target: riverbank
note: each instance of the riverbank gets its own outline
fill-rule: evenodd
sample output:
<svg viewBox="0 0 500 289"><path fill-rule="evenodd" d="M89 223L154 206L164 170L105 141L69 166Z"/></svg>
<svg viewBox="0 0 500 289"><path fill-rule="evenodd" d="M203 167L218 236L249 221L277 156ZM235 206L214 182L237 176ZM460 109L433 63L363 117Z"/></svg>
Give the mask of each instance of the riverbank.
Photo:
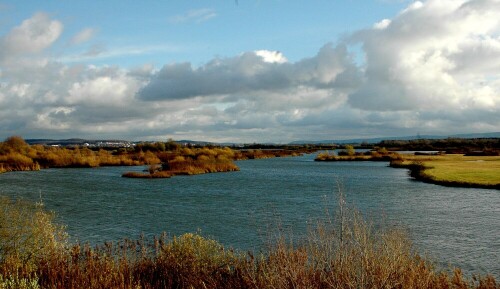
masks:
<svg viewBox="0 0 500 289"><path fill-rule="evenodd" d="M406 168L410 170L410 175L417 180L440 185L456 187L468 187L492 189L500 189L500 157L496 156L466 156L459 154L453 154L451 155L437 155L433 156L427 155L404 155L403 159L393 160L389 163L391 167L400 168Z"/></svg>
<svg viewBox="0 0 500 289"><path fill-rule="evenodd" d="M316 156L315 161L324 161L328 162L337 161L389 161L391 167L398 168L405 168L410 170L410 176L420 181L446 186L494 189L500 189L500 156L430 153L401 154L385 150L369 151L362 153L351 150L339 151L339 155L332 153L321 153Z"/></svg>

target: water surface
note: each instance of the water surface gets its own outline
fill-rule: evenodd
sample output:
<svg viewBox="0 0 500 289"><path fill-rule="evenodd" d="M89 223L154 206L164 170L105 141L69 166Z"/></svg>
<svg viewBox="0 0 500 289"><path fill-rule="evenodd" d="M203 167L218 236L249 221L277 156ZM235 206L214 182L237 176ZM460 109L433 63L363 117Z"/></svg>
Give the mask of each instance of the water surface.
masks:
<svg viewBox="0 0 500 289"><path fill-rule="evenodd" d="M42 199L48 208L55 211L74 239L95 244L123 238L136 238L142 233L151 236L165 231L172 235L199 231L214 238L226 245L246 250L259 250L265 242L269 227L281 227L298 235L305 233L309 221L323 217L326 205L325 196L336 201L336 182L340 181L344 187L347 201L377 221L382 216L407 228L412 239L420 252L426 253L441 264L459 266L468 272L483 273L488 272L500 279L500 191L496 190L445 187L413 181L409 178L405 169L394 169L381 162L313 162L314 154L301 157L242 161L237 162L242 171L192 176L179 176L169 179L130 179L120 177L123 172L133 170L141 171L142 167L110 167L90 169L49 169L36 172L15 172L0 175L0 194L36 200Z"/></svg>

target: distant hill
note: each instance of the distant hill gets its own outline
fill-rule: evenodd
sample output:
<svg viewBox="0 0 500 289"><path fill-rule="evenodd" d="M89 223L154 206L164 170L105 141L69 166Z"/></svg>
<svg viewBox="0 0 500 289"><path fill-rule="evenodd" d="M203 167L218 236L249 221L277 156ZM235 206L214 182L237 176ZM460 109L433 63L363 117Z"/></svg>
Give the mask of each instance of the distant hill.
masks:
<svg viewBox="0 0 500 289"><path fill-rule="evenodd" d="M76 138L72 138L70 139L26 139L25 142L31 145L37 144L48 145L59 145L63 146L74 145L80 145L91 144L91 145L111 143L120 144L128 144L132 142L121 140L92 140Z"/></svg>
<svg viewBox="0 0 500 289"><path fill-rule="evenodd" d="M290 144L333 144L331 143L340 144L354 144L366 142L367 143L378 143L384 140L403 140L426 139L435 139L458 138L500 138L500 132L494 132L490 133L481 133L459 134L446 136L434 135L405 136L401 137L389 137L367 138L344 139L338 140L330 140L308 141L303 140L291 142Z"/></svg>
<svg viewBox="0 0 500 289"><path fill-rule="evenodd" d="M364 138L342 139L318 140L301 140L288 143L290 145L315 144L357 144L365 142L371 144L380 142L384 140L403 140L426 139L466 138L500 138L500 132L493 132L491 133L480 133L458 134L445 136L441 135L423 135L413 136L391 137ZM134 142L123 140L92 140L77 138L71 138L69 139L28 139L24 140L29 144L58 145L64 146L73 145L83 145L87 144L101 146L106 146L106 144L118 144L129 145L135 143L140 143L140 141ZM200 146L210 145L233 146L251 145L252 144L234 143L227 142L223 143L219 143L206 141L184 140L176 140L177 143L184 144L188 144ZM254 143L260 145L278 145L274 143Z"/></svg>
<svg viewBox="0 0 500 289"><path fill-rule="evenodd" d="M187 144L199 146L214 145L220 145L217 143L205 141L201 141L187 140L175 140L176 143L183 144Z"/></svg>

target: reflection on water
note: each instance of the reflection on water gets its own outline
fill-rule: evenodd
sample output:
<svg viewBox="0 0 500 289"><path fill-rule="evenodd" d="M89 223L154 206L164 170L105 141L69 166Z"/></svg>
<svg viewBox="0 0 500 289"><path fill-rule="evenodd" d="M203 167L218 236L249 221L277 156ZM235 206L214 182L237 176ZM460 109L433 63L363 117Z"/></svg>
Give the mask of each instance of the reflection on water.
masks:
<svg viewBox="0 0 500 289"><path fill-rule="evenodd" d="M337 179L343 184L348 202L360 208L362 212L374 217L376 223L380 215L407 228L418 249L445 265L457 265L469 272L483 273L490 272L500 279L500 190L450 188L417 182L409 179L406 170L389 168L386 163L364 162L341 162L337 163L313 162L313 154L301 157L243 161L237 163L242 171L194 176L180 176L169 179L136 179L120 178L123 171L130 171L131 167L114 167L91 169L50 169L37 172L14 172L0 175L0 194L39 200L40 194L48 208L55 211L59 217L68 227L68 231L73 238L94 243L125 238L137 238L140 234L155 235L164 231L175 235L200 230L204 234L215 238L224 244L237 248L258 250L264 244L269 227L275 227L277 222L295 235L306 233L307 222L324 216L325 196L331 197L334 204Z"/></svg>

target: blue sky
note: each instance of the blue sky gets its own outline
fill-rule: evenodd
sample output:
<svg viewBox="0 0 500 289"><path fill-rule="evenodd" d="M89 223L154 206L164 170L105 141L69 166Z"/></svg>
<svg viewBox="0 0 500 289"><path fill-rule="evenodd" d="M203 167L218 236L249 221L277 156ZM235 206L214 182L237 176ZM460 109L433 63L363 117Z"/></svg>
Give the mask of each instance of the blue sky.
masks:
<svg viewBox="0 0 500 289"><path fill-rule="evenodd" d="M20 135L26 138L59 138L74 137L140 139L188 139L244 142L309 140L395 136L423 134L445 134L500 131L500 4L499 0L358 1L244 1L0 1L0 137Z"/></svg>
<svg viewBox="0 0 500 289"><path fill-rule="evenodd" d="M406 5L405 1L316 1L312 4L302 1L227 1L103 1L21 1L3 1L2 18L2 30L6 31L36 13L42 11L65 23L64 32L52 49L54 53L68 58L63 61L82 62L103 65L133 66L148 63L160 66L166 63L188 61L196 65L202 64L217 56L227 57L236 55L243 52L263 49L282 51L292 62L315 54L319 48L328 42L336 42L345 35L366 27L385 18L391 18ZM83 29L92 29L92 37L85 43L71 47L67 45L76 34L80 33ZM95 59L78 57L94 47L103 50L103 55Z"/></svg>

